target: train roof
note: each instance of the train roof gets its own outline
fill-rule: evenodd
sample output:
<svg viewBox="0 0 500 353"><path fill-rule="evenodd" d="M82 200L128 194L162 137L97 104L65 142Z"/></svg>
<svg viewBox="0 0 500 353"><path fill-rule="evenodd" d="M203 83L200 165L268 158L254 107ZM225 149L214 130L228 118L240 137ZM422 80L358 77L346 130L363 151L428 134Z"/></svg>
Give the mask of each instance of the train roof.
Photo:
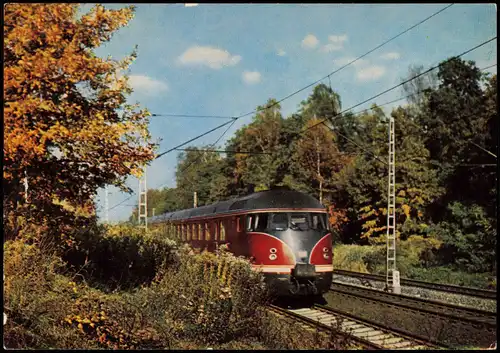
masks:
<svg viewBox="0 0 500 353"><path fill-rule="evenodd" d="M188 209L162 214L148 219L148 222L153 223L157 221L167 221L215 215L233 212L248 211L263 209L301 208L324 210L326 208L317 199L307 194L294 190L280 189L257 192L249 195L195 208Z"/></svg>

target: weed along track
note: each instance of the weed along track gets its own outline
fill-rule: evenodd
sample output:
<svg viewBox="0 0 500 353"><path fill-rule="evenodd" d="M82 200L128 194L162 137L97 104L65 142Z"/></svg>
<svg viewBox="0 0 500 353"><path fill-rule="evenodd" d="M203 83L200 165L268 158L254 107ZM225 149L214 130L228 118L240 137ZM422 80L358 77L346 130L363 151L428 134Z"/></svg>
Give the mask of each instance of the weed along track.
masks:
<svg viewBox="0 0 500 353"><path fill-rule="evenodd" d="M496 340L496 313L453 305L445 303L386 292L367 288L333 282L329 295L333 298L329 305L340 308L357 316L361 316L394 327L399 327L430 339L450 345L460 345L475 344L481 346L488 346Z"/></svg>
<svg viewBox="0 0 500 353"><path fill-rule="evenodd" d="M427 349L446 348L405 331L395 329L353 316L337 310L320 305L315 305L311 308L289 309L284 309L273 305L268 309L278 314L289 317L301 323L306 327L326 332L337 330L339 334L349 338L353 342L366 349L376 350L385 349Z"/></svg>

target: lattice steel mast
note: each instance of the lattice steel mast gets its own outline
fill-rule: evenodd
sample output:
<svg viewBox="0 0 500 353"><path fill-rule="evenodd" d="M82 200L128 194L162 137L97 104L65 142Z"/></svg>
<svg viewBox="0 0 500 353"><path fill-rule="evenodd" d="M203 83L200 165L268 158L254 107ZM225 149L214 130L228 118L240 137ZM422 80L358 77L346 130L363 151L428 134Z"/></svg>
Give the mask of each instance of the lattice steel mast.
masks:
<svg viewBox="0 0 500 353"><path fill-rule="evenodd" d="M147 176L147 168L145 165L144 174L139 179L139 188L138 219L138 223L139 227L143 227L147 231L147 182L146 184Z"/></svg>
<svg viewBox="0 0 500 353"><path fill-rule="evenodd" d="M389 162L388 185L388 197L387 220L387 242L386 271L386 289L395 293L400 293L399 273L396 269L396 235L395 198L395 141L394 118L390 116L389 121Z"/></svg>

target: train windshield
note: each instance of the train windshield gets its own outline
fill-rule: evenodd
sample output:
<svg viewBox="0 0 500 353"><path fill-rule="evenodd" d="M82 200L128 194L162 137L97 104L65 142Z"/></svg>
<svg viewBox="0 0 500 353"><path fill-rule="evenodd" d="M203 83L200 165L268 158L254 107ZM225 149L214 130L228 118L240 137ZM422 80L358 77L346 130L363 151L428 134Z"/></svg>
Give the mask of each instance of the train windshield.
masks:
<svg viewBox="0 0 500 353"><path fill-rule="evenodd" d="M327 230L327 224L326 215L321 213L311 213L312 228L316 230Z"/></svg>
<svg viewBox="0 0 500 353"><path fill-rule="evenodd" d="M294 212L291 213L283 212L277 213L261 213L249 215L247 217L247 230L252 231L264 231L267 229L281 231L289 229L297 231L316 230L327 230L327 223L326 214L322 213L316 213Z"/></svg>
<svg viewBox="0 0 500 353"><path fill-rule="evenodd" d="M321 213L290 213L290 228L294 230L300 230L302 231L311 229L316 230L327 230L326 215Z"/></svg>
<svg viewBox="0 0 500 353"><path fill-rule="evenodd" d="M290 216L290 228L293 230L299 230L303 231L311 229L310 224L308 217L309 218L307 213L291 213Z"/></svg>
<svg viewBox="0 0 500 353"><path fill-rule="evenodd" d="M271 223L271 229L276 230L284 230L288 229L288 214L286 213L274 213L272 214Z"/></svg>

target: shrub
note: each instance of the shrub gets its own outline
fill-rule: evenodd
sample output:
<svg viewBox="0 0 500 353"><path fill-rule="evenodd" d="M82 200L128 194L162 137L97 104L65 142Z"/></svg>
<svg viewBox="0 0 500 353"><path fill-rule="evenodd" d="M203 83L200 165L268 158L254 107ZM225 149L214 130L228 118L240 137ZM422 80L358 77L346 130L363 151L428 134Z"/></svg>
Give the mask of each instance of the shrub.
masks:
<svg viewBox="0 0 500 353"><path fill-rule="evenodd" d="M365 263L364 258L370 253L374 251L374 247L369 246L353 245L338 245L334 246L333 263L335 269L340 269L368 273L368 270Z"/></svg>
<svg viewBox="0 0 500 353"><path fill-rule="evenodd" d="M74 288L65 277L57 273L63 268L64 264L61 259L51 255L47 255L34 245L29 245L19 241L9 241L4 244L4 307L8 314L9 318L4 328L4 341L7 348L42 349L54 347L77 348L85 347L94 348L97 346L87 343L85 338L78 334L76 329L67 329L60 323L69 312L74 295Z"/></svg>
<svg viewBox="0 0 500 353"><path fill-rule="evenodd" d="M103 290L108 291L121 289L126 290L151 282L161 267L175 262L174 251L176 247L176 243L170 239L151 232L144 234L144 230L129 226L112 226L108 227L97 227L90 231L79 235L76 245L65 254L64 258L75 272L81 269L86 278L94 285Z"/></svg>
<svg viewBox="0 0 500 353"><path fill-rule="evenodd" d="M440 242L434 239L414 235L403 241L397 241L396 246L396 260L398 270L402 273L409 273L411 269L426 266L430 266L436 262L435 253L441 244ZM372 273L385 273L386 269L386 257L387 251L386 246L379 246L366 254L364 258L368 271Z"/></svg>
<svg viewBox="0 0 500 353"><path fill-rule="evenodd" d="M260 326L258 313L266 301L266 293L261 274L254 273L246 260L237 258L221 249L218 254L198 253L186 246L181 247L175 266L164 266L159 268L152 283L139 286L132 290L109 293L90 287L82 276L67 277L70 272L64 270L64 262L55 256L49 256L37 247L16 241L4 243L5 263L5 306L10 319L5 327L5 345L10 348L40 348L93 349L101 348L124 349L169 349L187 347L196 348L200 344L214 345L236 339L255 336Z"/></svg>
<svg viewBox="0 0 500 353"><path fill-rule="evenodd" d="M164 270L157 276L155 286L167 300L162 305L171 321L180 325L180 333L184 338L203 343L218 343L225 342L236 337L247 336L254 334L257 327L258 309L266 303L267 295L262 276L252 271L249 264L246 260L236 257L222 249L216 254L205 252L197 253L186 245L179 249L179 269L175 271Z"/></svg>
<svg viewBox="0 0 500 353"><path fill-rule="evenodd" d="M494 271L496 267L496 220L488 217L484 208L477 205L466 206L458 202L454 202L448 206L448 216L446 217L449 221L441 222L432 229L439 238L444 244L440 252L440 256L444 258L446 263L450 263L455 265L462 270L469 272L479 272Z"/></svg>
<svg viewBox="0 0 500 353"><path fill-rule="evenodd" d="M424 268L411 268L406 275L407 277L419 280L440 283L446 283L456 285L489 289L494 289L493 282L496 278L490 273L467 273L462 271L458 271L450 266L438 266L440 267Z"/></svg>

